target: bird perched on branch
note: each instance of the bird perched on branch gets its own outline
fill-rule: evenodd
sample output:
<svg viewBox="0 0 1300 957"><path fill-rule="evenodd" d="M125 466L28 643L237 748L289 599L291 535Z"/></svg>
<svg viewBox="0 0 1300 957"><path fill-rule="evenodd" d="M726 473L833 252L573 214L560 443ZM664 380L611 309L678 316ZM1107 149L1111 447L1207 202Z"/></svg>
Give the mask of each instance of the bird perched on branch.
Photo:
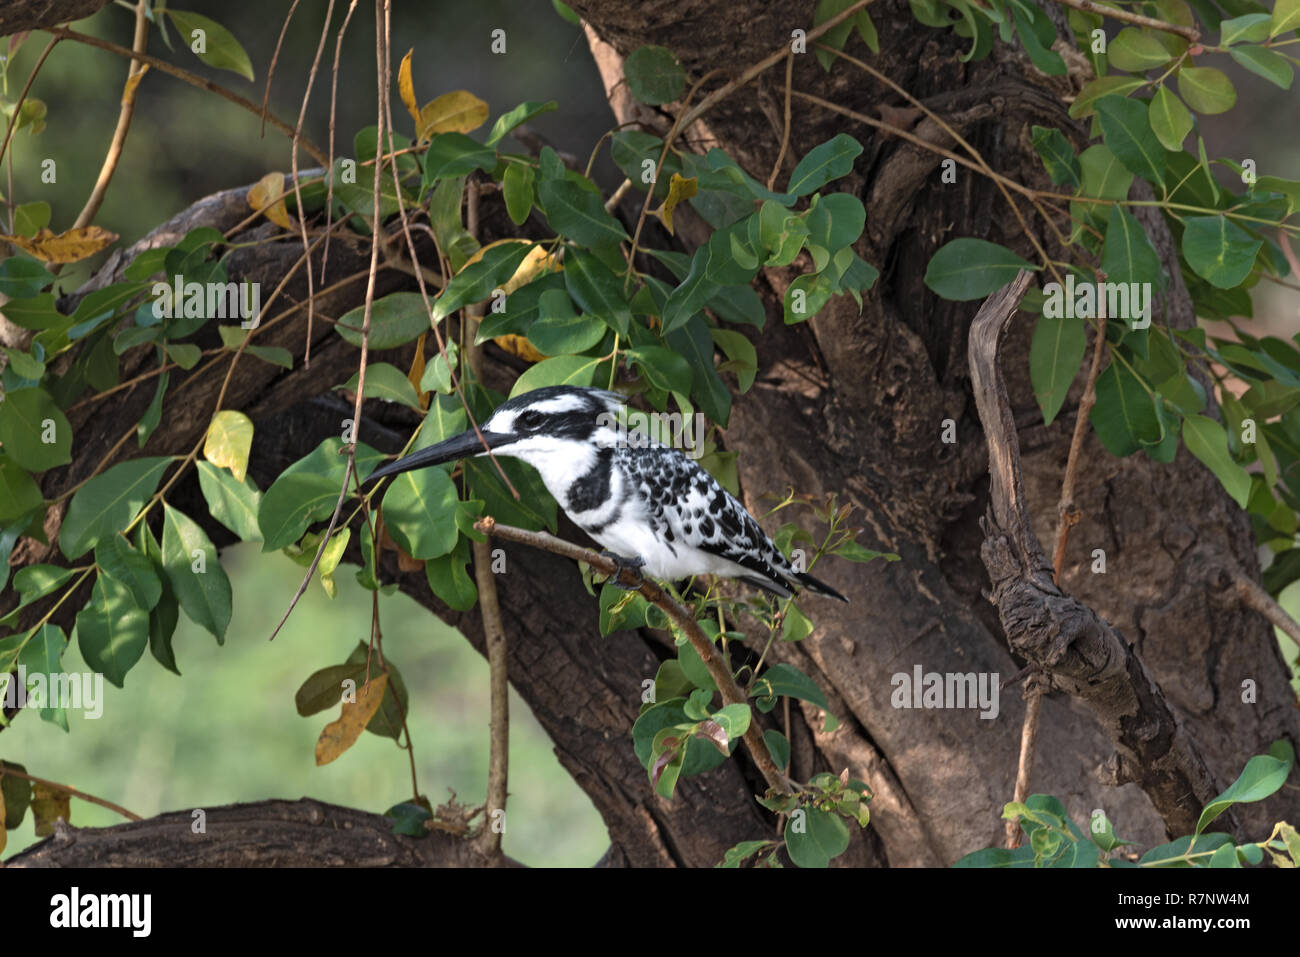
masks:
<svg viewBox="0 0 1300 957"><path fill-rule="evenodd" d="M487 452L484 445L498 455L511 456L532 465L565 513L623 567L636 569L657 579L676 580L707 574L739 579L786 598L801 587L848 602L847 597L805 572L795 570L747 510L704 469L680 451L618 427L618 411L627 399L619 393L589 387L549 386L524 393L501 404L481 426L482 440L472 429L373 471L366 482Z"/></svg>

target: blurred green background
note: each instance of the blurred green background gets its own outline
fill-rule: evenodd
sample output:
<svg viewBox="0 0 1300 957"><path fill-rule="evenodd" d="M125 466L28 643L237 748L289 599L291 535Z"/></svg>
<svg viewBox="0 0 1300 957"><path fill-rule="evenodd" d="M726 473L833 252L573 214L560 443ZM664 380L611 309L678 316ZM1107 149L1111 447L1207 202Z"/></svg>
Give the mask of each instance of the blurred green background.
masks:
<svg viewBox="0 0 1300 957"><path fill-rule="evenodd" d="M183 618L174 644L184 679L165 671L148 656L128 675L126 691L107 686L105 714L98 722L73 713L70 735L28 713L0 736L0 757L27 764L29 771L111 799L142 815L272 797L311 797L378 812L410 796L408 758L389 741L366 733L352 750L324 769L314 767L313 742L333 712L302 719L294 712L293 691L314 669L342 661L368 633L369 597L344 569L332 603L314 582L277 641L265 641L303 572L283 556L264 557L255 545L232 548L221 556L234 585L235 611L225 648ZM435 3L406 1L393 5L393 67L413 48L414 86L421 104L453 89L467 89L489 102L494 117L524 100L558 100L559 110L529 124L557 148L585 158L613 121L581 30L557 16L547 0L451 0ZM132 129L114 181L96 221L130 243L202 196L291 168L286 138L225 101L152 70L142 83ZM487 666L460 636L401 595L383 598L385 649L402 671L412 699L411 729L422 791L439 804L453 788L464 803L481 802L487 781ZM0 190L18 204L42 199L53 206L52 229L69 228L91 191L115 126L127 62L109 53L64 41L51 55L31 93L49 107L44 133L16 135ZM513 696L507 854L533 865L591 865L609 841L595 809L558 764L549 741L518 698ZM1197 118L1211 156L1256 159L1259 173L1300 178L1300 132L1293 95L1216 58L1240 90L1238 106L1224 115ZM259 104L287 4L174 0L173 6L214 17L237 36L253 61L257 82L204 66L174 35L171 52L154 32L148 52L215 80ZM374 17L370 4L359 4L344 41L338 93L336 153L349 154L354 131L375 121ZM289 123L295 123L326 8L325 0L303 0L288 31L271 90L270 109ZM1253 331L1293 335L1300 315L1296 291L1266 283L1256 290ZM339 0L304 130L317 144L327 144L333 38L348 3ZM134 14L116 3L74 28L130 46ZM35 32L6 68L4 94L15 99L48 37ZM118 823L112 812L74 800L72 821L80 826ZM62 272L62 289L74 290L99 263L94 259ZM30 817L9 839L6 856L34 841ZM392 113L399 132L410 134L411 121L394 92ZM493 29L506 30L506 55L488 52ZM1282 597L1291 614L1300 614L1300 582ZM74 642L63 660L67 672L85 668ZM40 163L56 159L57 182L41 183ZM609 188L613 167L601 155L596 178ZM1298 650L1283 642L1289 662Z"/></svg>

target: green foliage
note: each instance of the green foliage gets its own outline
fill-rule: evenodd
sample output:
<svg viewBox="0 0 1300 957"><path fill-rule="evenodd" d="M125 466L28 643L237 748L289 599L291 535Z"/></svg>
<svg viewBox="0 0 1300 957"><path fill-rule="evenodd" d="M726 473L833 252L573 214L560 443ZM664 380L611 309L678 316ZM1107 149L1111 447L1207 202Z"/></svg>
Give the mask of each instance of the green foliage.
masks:
<svg viewBox="0 0 1300 957"><path fill-rule="evenodd" d="M1287 740L1274 741L1268 754L1252 756L1234 783L1206 805L1194 833L1149 850L1140 855L1117 856L1113 853L1133 843L1116 838L1111 822L1100 812L1094 813L1086 834L1071 820L1063 804L1052 796L1033 794L1023 804L1011 802L1004 806L1003 819L1018 822L1027 842L1015 849L988 848L966 855L953 866L964 868L989 867L1114 867L1135 866L1141 867L1218 868L1260 864L1266 852L1278 866L1294 868L1300 864L1300 846L1294 827L1282 821L1264 841L1235 845L1230 835L1204 831L1214 819L1235 804L1261 801L1280 790L1294 767L1294 750Z"/></svg>

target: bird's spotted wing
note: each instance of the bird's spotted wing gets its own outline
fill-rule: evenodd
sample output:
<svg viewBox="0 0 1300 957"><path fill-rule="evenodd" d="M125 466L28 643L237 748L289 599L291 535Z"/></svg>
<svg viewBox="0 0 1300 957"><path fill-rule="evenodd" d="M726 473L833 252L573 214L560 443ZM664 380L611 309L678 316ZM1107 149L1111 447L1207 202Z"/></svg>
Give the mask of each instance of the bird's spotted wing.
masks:
<svg viewBox="0 0 1300 957"><path fill-rule="evenodd" d="M677 542L734 563L755 574L745 577L754 584L787 596L791 593L787 583L793 571L767 535L739 501L729 494L705 469L679 451L656 445L620 450L623 466L640 492L656 534L669 543Z"/></svg>

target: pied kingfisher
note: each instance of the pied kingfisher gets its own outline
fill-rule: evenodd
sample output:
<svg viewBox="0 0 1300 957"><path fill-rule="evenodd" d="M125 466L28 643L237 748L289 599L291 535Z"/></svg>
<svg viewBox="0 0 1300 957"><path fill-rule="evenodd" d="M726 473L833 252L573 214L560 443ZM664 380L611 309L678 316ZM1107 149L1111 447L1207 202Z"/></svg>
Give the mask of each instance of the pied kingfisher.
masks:
<svg viewBox="0 0 1300 957"><path fill-rule="evenodd" d="M632 442L617 426L617 413L627 399L619 393L588 387L550 386L528 392L502 403L481 426L483 443L472 429L382 467L368 476L367 483L399 473L484 453L483 441L497 454L514 457L534 466L549 491L573 522L616 557L621 566L639 569L653 577L673 581L706 574L738 579L787 598L800 586L848 602L846 597L807 573L795 570L747 510L698 464L681 452L638 434Z"/></svg>

